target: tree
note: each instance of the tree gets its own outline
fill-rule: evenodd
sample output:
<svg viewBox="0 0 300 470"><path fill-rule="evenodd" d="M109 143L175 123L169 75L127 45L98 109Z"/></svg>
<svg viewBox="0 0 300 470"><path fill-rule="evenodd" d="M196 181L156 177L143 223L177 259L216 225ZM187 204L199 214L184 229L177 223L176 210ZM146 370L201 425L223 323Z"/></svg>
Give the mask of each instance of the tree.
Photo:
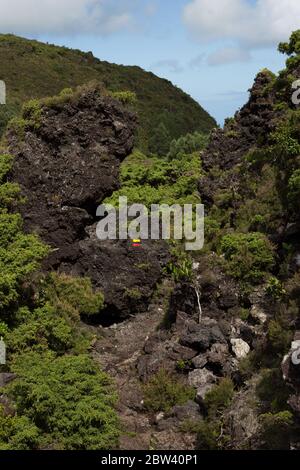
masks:
<svg viewBox="0 0 300 470"><path fill-rule="evenodd" d="M177 140L173 140L170 146L170 150L168 154L168 160L179 159L185 156L193 153L202 151L206 146L208 142L209 136L199 132L196 132L192 134L190 133L185 136L181 137Z"/></svg>
<svg viewBox="0 0 300 470"><path fill-rule="evenodd" d="M168 154L171 138L171 137L165 125L161 122L157 128L155 128L149 142L149 149L152 153L157 155L160 156L165 156Z"/></svg>
<svg viewBox="0 0 300 470"><path fill-rule="evenodd" d="M297 30L292 33L289 42L283 42L279 44L278 48L279 52L286 54L290 56L294 54L298 55L299 53L300 55L300 30Z"/></svg>

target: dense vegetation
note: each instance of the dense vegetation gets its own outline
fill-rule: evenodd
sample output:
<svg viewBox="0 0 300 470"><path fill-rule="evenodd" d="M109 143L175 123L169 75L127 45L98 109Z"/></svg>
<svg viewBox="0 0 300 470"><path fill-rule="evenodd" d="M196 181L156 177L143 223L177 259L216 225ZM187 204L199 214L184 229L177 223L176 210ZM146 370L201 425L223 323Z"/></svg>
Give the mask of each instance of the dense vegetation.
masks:
<svg viewBox="0 0 300 470"><path fill-rule="evenodd" d="M12 157L3 152L0 156L0 225L1 229L0 246L0 266L1 270L0 291L0 334L6 342L8 354L6 366L1 366L1 371L10 371L18 376L7 389L7 393L15 407L14 412L8 414L4 407L0 407L0 450L49 448L54 449L102 449L117 447L119 432L118 419L114 408L116 397L111 380L93 363L88 354L91 338L80 326L80 315L92 315L100 312L104 304L102 292L94 292L89 279L78 279L54 273L46 275L38 271L40 262L50 250L34 235L23 234L21 216L12 211L19 197L19 188L6 180L12 161Z"/></svg>
<svg viewBox="0 0 300 470"><path fill-rule="evenodd" d="M197 187L201 172L199 152L204 148L207 141L206 135L195 133L171 142L171 150L163 156L156 155L146 156L141 151L136 151L124 161L121 167L121 180L122 188L106 201L116 205L120 196L127 196L129 203L140 203L150 208L151 204L182 204L195 203L199 202Z"/></svg>
<svg viewBox="0 0 300 470"><path fill-rule="evenodd" d="M169 146L171 140L187 133L198 130L207 133L216 125L215 121L188 95L172 85L169 81L161 79L151 73L146 72L140 68L113 64L95 59L92 54L66 48L55 46L21 38L11 35L0 35L0 78L6 82L8 95L7 100L7 106L0 108L0 135L8 120L18 113L23 103L31 99L57 95L62 89L82 85L90 81L96 80L102 82L105 87L112 92L129 91L134 92L137 97L136 107L139 115L140 126L139 133L139 145L143 150L147 150L151 140L152 147L157 148L156 138L160 128L165 127Z"/></svg>

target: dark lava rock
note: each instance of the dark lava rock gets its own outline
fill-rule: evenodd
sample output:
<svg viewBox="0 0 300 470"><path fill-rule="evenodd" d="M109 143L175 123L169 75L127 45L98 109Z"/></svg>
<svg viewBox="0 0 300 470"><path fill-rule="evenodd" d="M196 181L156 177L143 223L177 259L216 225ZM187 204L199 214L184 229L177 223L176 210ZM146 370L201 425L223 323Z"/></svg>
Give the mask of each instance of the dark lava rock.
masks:
<svg viewBox="0 0 300 470"><path fill-rule="evenodd" d="M119 165L133 150L136 116L110 97L104 96L96 87L78 93L67 103L51 107L43 106L40 126L35 129L27 130L23 142L11 129L7 137L10 152L15 156L11 178L20 185L22 194L27 200L20 208L24 221L25 231L38 233L53 249L44 264L44 269L56 269L70 274L90 277L95 287L101 289L105 295L107 310L102 316L102 322L112 323L140 310L146 310L148 302L159 279L168 253L167 245L159 242L143 243L141 248L134 249L128 241L99 241L96 236L96 209L101 202L119 188Z"/></svg>
<svg viewBox="0 0 300 470"><path fill-rule="evenodd" d="M231 170L242 162L243 158L251 148L264 143L275 129L279 118L282 113L273 106L276 101L272 87L268 87L272 80L272 75L264 71L257 75L253 86L250 91L249 101L236 113L234 122L227 122L223 129L215 129L211 134L210 141L208 146L201 156L205 173L199 182L199 190L202 201L208 209L214 202L214 198L219 191L231 191L234 195L241 185L244 186L237 173Z"/></svg>
<svg viewBox="0 0 300 470"><path fill-rule="evenodd" d="M105 295L106 311L101 311L101 322L109 324L126 318L132 312L145 311L158 281L161 276L163 266L168 262L168 251L164 242L156 241L144 241L139 249L133 248L129 241L115 241L111 240L103 241L98 240L96 236L96 230L94 226L88 229L89 237L79 243L79 256L75 263L62 263L59 269L74 276L87 276L92 279L95 287L101 289Z"/></svg>
<svg viewBox="0 0 300 470"><path fill-rule="evenodd" d="M185 361L189 361L194 358L196 354L194 350L190 348L188 348L177 343L175 343L171 351L169 352L168 357L173 360L175 361L179 361L181 360Z"/></svg>
<svg viewBox="0 0 300 470"><path fill-rule="evenodd" d="M192 348L198 351L207 351L213 343L227 343L226 339L220 329L217 325L213 326L207 326L193 322L189 322L184 333L180 336L180 343L185 346Z"/></svg>
<svg viewBox="0 0 300 470"><path fill-rule="evenodd" d="M85 238L85 227L93 222L96 216L96 207L119 186L119 165L133 148L136 117L113 100L103 96L96 90L90 90L83 93L69 103L57 108L43 108L41 125L38 129L27 131L23 142L19 142L18 136L11 131L8 135L9 150L15 156L11 178L20 185L26 203L20 207L26 230L38 233L44 241L57 250L48 258L48 264L52 266L59 265L62 260L76 260L79 250L78 241Z"/></svg>
<svg viewBox="0 0 300 470"><path fill-rule="evenodd" d="M200 420L201 419L200 408L198 404L196 402L192 401L188 401L185 405L178 405L173 408L170 412L171 416L175 416L180 422L185 421L187 420L196 422Z"/></svg>

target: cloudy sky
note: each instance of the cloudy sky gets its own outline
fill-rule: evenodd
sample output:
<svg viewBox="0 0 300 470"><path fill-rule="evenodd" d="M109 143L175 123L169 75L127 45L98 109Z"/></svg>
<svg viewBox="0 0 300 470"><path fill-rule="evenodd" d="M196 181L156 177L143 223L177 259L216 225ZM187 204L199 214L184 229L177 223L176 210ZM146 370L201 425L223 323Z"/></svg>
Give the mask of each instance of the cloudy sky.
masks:
<svg viewBox="0 0 300 470"><path fill-rule="evenodd" d="M117 63L140 66L170 80L193 96L221 123L246 101L248 88L250 87L257 72L266 66L275 72L283 68L285 59L276 50L277 42L288 39L291 31L300 28L300 0L0 0L0 31L13 33L87 51L91 50L98 58Z"/></svg>

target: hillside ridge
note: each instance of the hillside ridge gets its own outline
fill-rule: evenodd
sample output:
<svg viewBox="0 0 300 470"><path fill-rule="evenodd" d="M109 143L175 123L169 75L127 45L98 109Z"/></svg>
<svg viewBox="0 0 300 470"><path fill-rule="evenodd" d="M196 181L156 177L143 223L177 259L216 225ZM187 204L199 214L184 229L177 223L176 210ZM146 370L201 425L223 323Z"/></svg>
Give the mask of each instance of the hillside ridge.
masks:
<svg viewBox="0 0 300 470"><path fill-rule="evenodd" d="M137 109L140 125L138 136L138 143L141 148L147 149L152 136L156 129L161 123L165 125L170 141L190 132L197 131L208 133L216 124L215 120L193 99L169 81L158 77L151 72L147 72L137 66L128 66L115 64L95 58L91 52L83 52L65 47L52 45L11 35L0 35L0 78L6 82L7 88L7 106L0 111L0 134L4 129L9 119L18 113L23 103L31 99L57 95L63 88L79 86L94 80L100 81L110 92L130 90L137 95Z"/></svg>

